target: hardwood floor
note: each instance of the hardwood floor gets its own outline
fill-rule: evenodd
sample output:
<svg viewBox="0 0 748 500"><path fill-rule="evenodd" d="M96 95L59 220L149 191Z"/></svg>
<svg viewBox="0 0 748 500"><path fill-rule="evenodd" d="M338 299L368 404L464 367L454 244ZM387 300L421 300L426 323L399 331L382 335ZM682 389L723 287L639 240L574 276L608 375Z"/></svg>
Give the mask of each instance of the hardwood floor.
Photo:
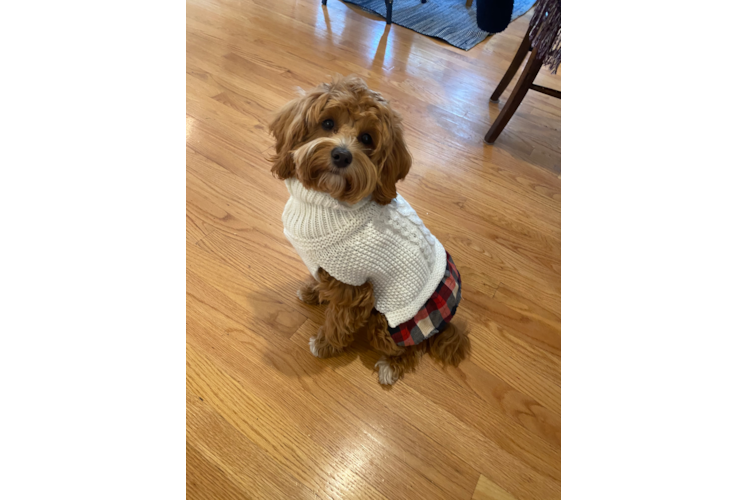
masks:
<svg viewBox="0 0 748 500"><path fill-rule="evenodd" d="M485 145L481 140L499 110L488 99L521 42L531 13L512 23L508 29L467 52L413 32L335 0L324 9L317 1L187 0L187 498L226 499L242 498L539 499L560 497L560 251L560 100L531 91L495 145ZM284 185L270 176L267 159L272 143L266 128L271 113L294 96L296 87L310 88L335 73L357 73L384 94L404 116L407 140L415 161L410 174L400 185L400 191L453 256L463 276L463 300L457 315L470 326L474 354L457 369L441 369L426 356L417 373L408 375L391 388L380 387L373 367L378 357L360 338L343 356L322 361L309 354L307 342L322 321L322 310L302 304L294 294L308 272L283 235L280 216L288 195ZM543 70L536 83L560 90L560 77Z"/></svg>

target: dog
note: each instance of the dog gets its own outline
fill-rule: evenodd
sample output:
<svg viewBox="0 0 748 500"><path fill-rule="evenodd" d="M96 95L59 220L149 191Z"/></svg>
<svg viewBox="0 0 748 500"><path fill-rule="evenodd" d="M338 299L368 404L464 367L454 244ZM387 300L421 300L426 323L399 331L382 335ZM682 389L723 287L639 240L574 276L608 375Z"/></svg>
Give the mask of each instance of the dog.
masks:
<svg viewBox="0 0 748 500"><path fill-rule="evenodd" d="M380 384L391 385L415 369L424 351L443 364L456 366L469 354L470 342L466 331L453 325L451 320L461 299L461 278L451 257L396 189L396 183L407 176L413 160L404 141L401 117L379 93L369 89L363 80L355 76L336 77L331 82L322 84L288 103L277 112L269 127L275 142L275 154L270 158L272 175L286 183L290 196L283 213L284 233L313 275L298 292L298 298L309 305L327 304L324 324L309 341L311 354L321 358L337 355L353 341L355 332L364 327L371 346L382 355L376 366Z"/></svg>

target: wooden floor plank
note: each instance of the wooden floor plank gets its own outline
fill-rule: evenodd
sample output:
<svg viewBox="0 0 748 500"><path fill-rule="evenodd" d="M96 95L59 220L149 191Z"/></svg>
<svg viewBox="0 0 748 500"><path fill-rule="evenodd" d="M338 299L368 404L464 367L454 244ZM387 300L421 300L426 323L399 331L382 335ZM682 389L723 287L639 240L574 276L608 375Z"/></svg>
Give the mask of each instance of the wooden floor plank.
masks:
<svg viewBox="0 0 748 500"><path fill-rule="evenodd" d="M222 474L242 491L249 493L251 498L290 498L307 499L314 498L314 494L260 448L237 430L223 418L201 397L187 390L187 438L194 453L200 453L202 461L212 461L214 469L220 467ZM210 498L224 498L221 494Z"/></svg>
<svg viewBox="0 0 748 500"><path fill-rule="evenodd" d="M515 497L491 481L485 476L481 475L471 500L516 500Z"/></svg>
<svg viewBox="0 0 748 500"><path fill-rule="evenodd" d="M242 500L251 498L250 494L230 480L222 470L199 453L189 441L186 448L187 467L187 498L205 500L213 500L219 498L229 500Z"/></svg>

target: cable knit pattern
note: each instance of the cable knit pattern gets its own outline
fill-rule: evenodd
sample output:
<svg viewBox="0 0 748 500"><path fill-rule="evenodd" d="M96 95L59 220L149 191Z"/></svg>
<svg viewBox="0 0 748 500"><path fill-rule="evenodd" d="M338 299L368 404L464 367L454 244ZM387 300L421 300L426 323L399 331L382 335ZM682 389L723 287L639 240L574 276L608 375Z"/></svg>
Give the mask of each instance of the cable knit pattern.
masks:
<svg viewBox="0 0 748 500"><path fill-rule="evenodd" d="M337 201L328 194L307 189L296 179L286 179L286 183L290 196L283 213L284 233L314 277L318 279L318 269L322 268L339 281L356 286L369 282L373 285L377 310L385 315L390 326L394 328L414 317L436 289L444 275L446 264L446 253L442 245L428 230L411 206L399 195L388 205L382 206L367 198L354 205Z"/></svg>

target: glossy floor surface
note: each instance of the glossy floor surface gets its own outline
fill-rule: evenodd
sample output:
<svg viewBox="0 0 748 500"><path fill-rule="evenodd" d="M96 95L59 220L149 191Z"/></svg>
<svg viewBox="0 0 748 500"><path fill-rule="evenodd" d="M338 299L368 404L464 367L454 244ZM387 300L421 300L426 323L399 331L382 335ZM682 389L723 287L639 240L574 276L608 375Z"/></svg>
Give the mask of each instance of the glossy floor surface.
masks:
<svg viewBox="0 0 748 500"><path fill-rule="evenodd" d="M187 0L187 498L226 499L242 498L541 499L560 497L560 101L531 91L494 147L481 140L499 108L487 100L518 47L531 13L467 53L395 25L334 0L324 9L316 1ZM357 73L385 95L402 114L414 165L399 190L452 255L463 276L463 301L456 315L469 325L474 353L458 368L442 369L426 356L418 370L389 388L378 385L374 364L379 357L360 339L342 356L322 361L309 354L307 342L322 322L322 310L299 302L295 293L308 272L283 235L280 214L288 196L284 184L272 178L267 160L272 144L267 129L270 114L294 96L297 87L311 88L335 73ZM560 76L542 71L537 83L560 90Z"/></svg>

